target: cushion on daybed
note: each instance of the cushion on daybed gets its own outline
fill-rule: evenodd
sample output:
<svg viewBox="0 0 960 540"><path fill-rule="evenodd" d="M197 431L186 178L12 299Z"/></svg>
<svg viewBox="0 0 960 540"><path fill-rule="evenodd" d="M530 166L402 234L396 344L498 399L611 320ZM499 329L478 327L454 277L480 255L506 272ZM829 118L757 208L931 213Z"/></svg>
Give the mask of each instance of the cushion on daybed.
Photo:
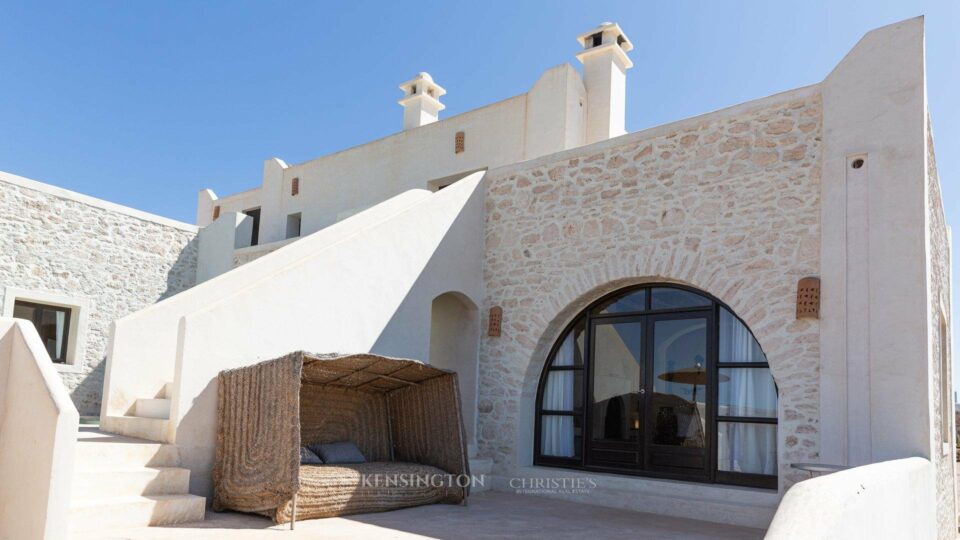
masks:
<svg viewBox="0 0 960 540"><path fill-rule="evenodd" d="M413 463L397 462L369 462L356 464L322 465L301 465L299 476L300 488L297 494L297 520L331 517L360 513L377 512L427 504L440 503L459 504L463 499L463 489L457 486L456 477L437 468ZM290 522L292 504L288 503L270 515L279 523Z"/></svg>
<svg viewBox="0 0 960 540"><path fill-rule="evenodd" d="M322 459L313 451L309 448L303 445L300 449L300 463L303 465L319 465L324 463Z"/></svg>
<svg viewBox="0 0 960 540"><path fill-rule="evenodd" d="M339 464L362 463L366 462L364 455L353 442L347 441L309 445L309 448L327 464Z"/></svg>

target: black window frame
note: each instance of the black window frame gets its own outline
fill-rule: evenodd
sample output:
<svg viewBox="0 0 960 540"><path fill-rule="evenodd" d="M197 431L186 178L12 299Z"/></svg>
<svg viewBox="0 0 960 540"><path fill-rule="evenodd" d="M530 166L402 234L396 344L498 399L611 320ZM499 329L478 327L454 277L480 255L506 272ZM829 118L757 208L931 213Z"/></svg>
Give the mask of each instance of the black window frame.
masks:
<svg viewBox="0 0 960 540"><path fill-rule="evenodd" d="M541 373L535 398L534 465L697 482L774 489L778 487L778 474L768 475L718 470L718 428L721 422L758 423L778 426L778 417L718 416L719 376L721 368L748 368L769 369L769 362L719 362L720 316L723 308L747 329L756 340L746 323L730 308L710 294L698 289L678 284L656 282L625 287L607 294L593 302L578 314L563 330L549 351ZM644 347L648 346L653 322L674 314L695 316L702 315L707 319L707 352L708 382L706 386L706 421L709 431L706 443L706 456L707 464L705 473L664 470L653 470L645 464L643 468L601 466L588 464L589 440L590 383L593 332L595 321L618 319L644 321ZM580 446L575 452L575 457L550 456L541 454L542 438L541 416L546 415L579 416L581 427ZM580 409L572 411L551 411L542 408L544 390L548 373L567 370L582 369ZM697 294L709 300L708 305L651 310L654 288L669 288L683 290ZM552 366L553 359L566 338L579 325L583 325L584 333L581 366ZM647 289L644 310L601 314L599 308L614 299L637 292L642 289ZM774 379L774 386L779 401L779 390ZM758 343L765 360L767 354Z"/></svg>
<svg viewBox="0 0 960 540"><path fill-rule="evenodd" d="M14 299L14 309L19 306L33 309L34 313L31 321L39 335L41 332L41 318L43 310L65 313L63 346L61 356L56 358L51 356L52 363L63 364L67 364L71 337L70 332L73 308L64 306L26 300ZM46 350L46 345L44 342L44 347Z"/></svg>

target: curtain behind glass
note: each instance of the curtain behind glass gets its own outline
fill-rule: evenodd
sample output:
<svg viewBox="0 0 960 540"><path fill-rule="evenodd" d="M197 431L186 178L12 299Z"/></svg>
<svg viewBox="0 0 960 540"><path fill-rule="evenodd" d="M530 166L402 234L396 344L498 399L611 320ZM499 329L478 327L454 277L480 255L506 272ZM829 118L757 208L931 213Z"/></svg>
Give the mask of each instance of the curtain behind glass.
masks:
<svg viewBox="0 0 960 540"><path fill-rule="evenodd" d="M719 363L736 362L767 362L765 355L757 342L746 326L726 309L721 308L719 326Z"/></svg>
<svg viewBox="0 0 960 540"><path fill-rule="evenodd" d="M541 420L542 437L541 442L541 451L543 455L570 457L574 456L574 420L573 416L548 415L542 415ZM564 411L573 411L574 403L574 371L550 371L547 375L541 406L543 410ZM552 362L552 366L574 366L575 342L574 338L575 332L570 331L565 337Z"/></svg>

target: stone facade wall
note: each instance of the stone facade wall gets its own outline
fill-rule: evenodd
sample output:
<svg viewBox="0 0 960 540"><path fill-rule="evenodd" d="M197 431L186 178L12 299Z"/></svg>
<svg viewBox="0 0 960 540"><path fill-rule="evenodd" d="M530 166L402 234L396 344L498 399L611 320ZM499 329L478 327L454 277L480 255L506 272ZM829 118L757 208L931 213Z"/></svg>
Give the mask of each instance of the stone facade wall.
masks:
<svg viewBox="0 0 960 540"><path fill-rule="evenodd" d="M159 221L151 221L118 211L85 202L86 197L71 198L50 190L39 190L0 180L0 306L7 287L89 299L91 307L86 315L85 353L78 363L79 373L60 373L81 415L99 415L110 324L115 320L192 286L195 279L197 252L194 232L188 227L179 228Z"/></svg>
<svg viewBox="0 0 960 540"><path fill-rule="evenodd" d="M955 440L951 435L954 431L950 416L943 416L942 400L948 400L950 411L954 411L952 392L944 396L941 387L941 380L952 381L952 361L948 361L944 372L941 359L944 354L951 358L950 327L950 246L934 153L932 132L928 120L927 147L927 207L929 234L928 261L930 285L930 325L932 388L934 423L934 446L933 459L937 472L937 511L938 527L942 538L954 538L957 528L955 481ZM945 455L941 449L944 443L949 447L949 453Z"/></svg>
<svg viewBox="0 0 960 540"><path fill-rule="evenodd" d="M500 473L531 461L534 396L546 355L566 324L594 299L624 285L646 281L667 281L688 284L710 293L731 307L752 329L768 357L779 388L779 454L781 489L807 476L789 468L789 462L817 461L819 445L819 321L795 319L796 284L801 277L820 274L821 98L814 87L525 163L488 173L485 234L485 313L492 306L503 307L502 337L484 337L481 346L478 444L481 455L493 458Z"/></svg>

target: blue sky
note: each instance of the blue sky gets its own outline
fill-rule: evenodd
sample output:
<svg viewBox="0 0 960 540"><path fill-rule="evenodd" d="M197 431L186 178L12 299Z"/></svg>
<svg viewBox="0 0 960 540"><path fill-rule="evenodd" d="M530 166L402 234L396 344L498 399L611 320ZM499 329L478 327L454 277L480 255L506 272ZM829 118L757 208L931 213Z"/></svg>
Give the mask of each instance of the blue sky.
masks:
<svg viewBox="0 0 960 540"><path fill-rule="evenodd" d="M928 91L940 174L950 225L960 220L960 191L955 180L960 170L960 68L960 3L952 1L670 1L632 1L337 2L224 2L162 1L16 2L0 0L0 169L168 217L194 222L196 192L206 186L223 195L259 185L263 160L275 156L294 164L399 131L402 118L397 85L419 71L429 71L447 91L445 117L527 91L544 69L565 62L575 63L576 35L606 20L619 22L634 44L634 67L628 74L627 130L634 131L821 81L865 32L873 28L918 15L926 15Z"/></svg>

